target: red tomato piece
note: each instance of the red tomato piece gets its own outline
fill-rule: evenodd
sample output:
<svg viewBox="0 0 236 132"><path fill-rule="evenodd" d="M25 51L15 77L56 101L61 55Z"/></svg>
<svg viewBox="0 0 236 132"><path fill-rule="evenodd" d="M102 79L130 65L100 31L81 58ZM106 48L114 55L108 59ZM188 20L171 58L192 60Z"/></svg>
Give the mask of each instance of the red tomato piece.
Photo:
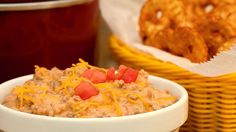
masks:
<svg viewBox="0 0 236 132"><path fill-rule="evenodd" d="M87 70L83 72L81 76L85 78L90 79L92 76L94 72L92 69L87 69Z"/></svg>
<svg viewBox="0 0 236 132"><path fill-rule="evenodd" d="M124 65L120 65L118 69L117 74L116 72L114 68L115 67L110 67L112 68L108 69L107 74L107 81L122 80L126 83L130 83L136 81L136 80L138 76L138 71L134 69L128 67Z"/></svg>
<svg viewBox="0 0 236 132"><path fill-rule="evenodd" d="M83 81L73 90L75 91L75 95L80 96L81 99L85 100L93 96L95 96L99 94L98 88L97 90L96 87L89 83L90 82Z"/></svg>
<svg viewBox="0 0 236 132"><path fill-rule="evenodd" d="M128 68L125 72L122 77L122 80L126 83L130 83L136 81L136 80L138 76L138 71L131 68Z"/></svg>
<svg viewBox="0 0 236 132"><path fill-rule="evenodd" d="M108 69L107 74L107 81L111 81L115 80L115 69L116 68L112 67Z"/></svg>
<svg viewBox="0 0 236 132"><path fill-rule="evenodd" d="M84 73L83 72L81 76L85 78L86 78L94 83L102 83L106 81L106 76L105 72L97 70L98 69L90 69L86 70Z"/></svg>
<svg viewBox="0 0 236 132"><path fill-rule="evenodd" d="M122 79L122 78L124 74L128 68L128 67L124 65L120 65L118 69L118 73L116 75L115 79L119 80Z"/></svg>
<svg viewBox="0 0 236 132"><path fill-rule="evenodd" d="M90 81L92 81L94 83L102 83L106 81L107 79L106 73L102 71L96 70L94 68L94 71L90 79Z"/></svg>

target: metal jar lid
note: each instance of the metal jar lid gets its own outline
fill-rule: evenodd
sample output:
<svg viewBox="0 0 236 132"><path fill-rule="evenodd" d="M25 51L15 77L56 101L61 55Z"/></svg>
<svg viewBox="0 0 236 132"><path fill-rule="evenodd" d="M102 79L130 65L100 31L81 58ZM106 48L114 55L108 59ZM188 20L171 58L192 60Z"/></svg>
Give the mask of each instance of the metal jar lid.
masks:
<svg viewBox="0 0 236 132"><path fill-rule="evenodd" d="M68 7L70 6L82 4L88 3L95 0L56 0L52 1L36 2L14 3L0 3L0 11L18 11L35 10L50 9L57 8Z"/></svg>

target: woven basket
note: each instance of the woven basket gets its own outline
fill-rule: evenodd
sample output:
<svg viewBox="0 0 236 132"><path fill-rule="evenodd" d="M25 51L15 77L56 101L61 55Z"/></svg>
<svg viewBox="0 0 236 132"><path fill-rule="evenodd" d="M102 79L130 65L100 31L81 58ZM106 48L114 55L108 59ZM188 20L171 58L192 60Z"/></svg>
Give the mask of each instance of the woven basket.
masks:
<svg viewBox="0 0 236 132"><path fill-rule="evenodd" d="M169 79L178 83L187 89L189 96L189 117L186 123L181 127L181 131L205 131L212 132L217 131L232 132L236 132L236 73L217 77L206 77L190 72L175 65L171 63L161 61L148 54L138 51L128 46L114 36L112 36L110 40L110 47L115 57L118 62L132 67L140 69L141 68L147 71L151 74L165 78Z"/></svg>

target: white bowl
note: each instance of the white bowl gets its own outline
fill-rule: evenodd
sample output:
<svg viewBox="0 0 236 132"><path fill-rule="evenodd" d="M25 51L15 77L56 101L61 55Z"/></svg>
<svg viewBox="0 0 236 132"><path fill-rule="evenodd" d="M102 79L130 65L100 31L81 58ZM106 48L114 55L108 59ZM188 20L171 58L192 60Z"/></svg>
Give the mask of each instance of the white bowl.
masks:
<svg viewBox="0 0 236 132"><path fill-rule="evenodd" d="M128 116L115 117L107 118L90 118L86 119L74 118L65 118L44 116L25 113L14 110L6 107L0 104L0 128L6 132L68 132L130 132L168 132L173 131L178 128L187 120L188 108L188 95L185 89L181 86L171 81L158 77L150 76L149 78L153 85L163 89L169 90L172 95L179 97L177 102L165 108L151 112L140 114ZM8 81L0 85L0 102L2 102L4 98L11 90L14 86L22 84L27 80L31 79L33 75L26 75L28 76L19 77Z"/></svg>

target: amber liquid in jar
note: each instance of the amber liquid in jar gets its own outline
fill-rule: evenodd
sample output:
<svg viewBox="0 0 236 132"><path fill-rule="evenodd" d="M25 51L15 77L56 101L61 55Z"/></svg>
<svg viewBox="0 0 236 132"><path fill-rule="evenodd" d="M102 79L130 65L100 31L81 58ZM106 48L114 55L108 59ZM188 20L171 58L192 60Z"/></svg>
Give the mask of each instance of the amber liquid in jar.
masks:
<svg viewBox="0 0 236 132"><path fill-rule="evenodd" d="M81 58L90 63L93 64L94 52L96 41L98 22L98 17L99 13L98 8L98 0L93 0L92 2L74 5L73 6L57 8L36 10L14 11L0 11L0 82L20 76L33 73L34 65L44 66L45 67L50 68L55 66L62 69L71 66L72 63L78 62L78 58ZM31 2L34 0L0 0L0 4L6 2L20 2L24 1Z"/></svg>

